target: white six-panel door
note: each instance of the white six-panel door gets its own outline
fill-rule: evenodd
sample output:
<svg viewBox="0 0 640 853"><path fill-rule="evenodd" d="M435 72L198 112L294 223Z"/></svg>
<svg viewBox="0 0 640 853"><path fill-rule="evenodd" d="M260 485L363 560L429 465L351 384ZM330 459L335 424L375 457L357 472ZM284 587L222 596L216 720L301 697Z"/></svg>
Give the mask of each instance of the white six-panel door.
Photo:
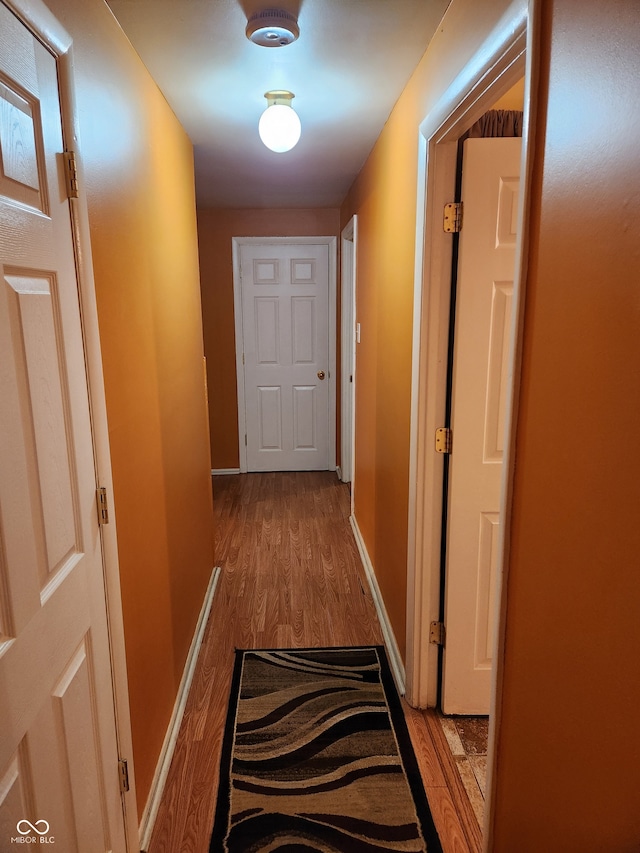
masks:
<svg viewBox="0 0 640 853"><path fill-rule="evenodd" d="M0 849L9 850L33 837L39 850L44 838L66 853L100 853L125 849L101 546L96 507L96 485L88 387L72 235L62 160L63 145L56 58L0 3L0 679Z"/></svg>
<svg viewBox="0 0 640 853"><path fill-rule="evenodd" d="M239 269L241 281L241 309L243 349L241 369L243 373L245 426L247 471L323 470L329 468L329 245L266 241L262 243L239 243Z"/></svg>
<svg viewBox="0 0 640 853"><path fill-rule="evenodd" d="M518 138L500 139L468 139L464 144L462 194L463 210L458 269L451 421L453 444L450 467L445 594L445 639L442 704L445 714L488 714L490 704L500 500L506 407L508 354L510 345L521 144Z"/></svg>

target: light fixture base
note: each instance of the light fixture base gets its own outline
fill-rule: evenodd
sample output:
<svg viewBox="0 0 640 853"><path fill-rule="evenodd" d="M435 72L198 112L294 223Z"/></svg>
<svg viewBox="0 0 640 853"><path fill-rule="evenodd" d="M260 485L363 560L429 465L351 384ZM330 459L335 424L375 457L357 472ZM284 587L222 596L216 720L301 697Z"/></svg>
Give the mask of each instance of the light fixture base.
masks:
<svg viewBox="0 0 640 853"><path fill-rule="evenodd" d="M254 13L249 19L245 30L247 38L257 45L268 47L282 47L293 43L299 36L299 29L296 17L287 11L275 9L267 9Z"/></svg>
<svg viewBox="0 0 640 853"><path fill-rule="evenodd" d="M263 95L267 99L268 107L277 104L282 104L290 107L292 106L291 102L295 95L291 92L287 90L270 90Z"/></svg>

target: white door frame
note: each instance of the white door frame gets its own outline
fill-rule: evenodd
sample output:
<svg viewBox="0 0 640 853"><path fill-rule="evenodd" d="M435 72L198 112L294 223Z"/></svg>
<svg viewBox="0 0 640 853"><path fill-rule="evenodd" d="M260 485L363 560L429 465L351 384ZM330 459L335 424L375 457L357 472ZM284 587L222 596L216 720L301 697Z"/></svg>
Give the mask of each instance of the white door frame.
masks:
<svg viewBox="0 0 640 853"><path fill-rule="evenodd" d="M500 97L525 75L525 129L523 139L523 162L513 303L514 349L510 356L508 416L505 462L503 469L502 537L507 533L513 456L510 427L518 378L521 315L526 254L523 238L529 192L531 145L527 145L531 112L529 96L535 52L531 46L535 33L527 0L515 0L485 43L452 84L420 126L413 349L407 615L407 699L418 708L437 704L438 648L429 642L430 623L439 619L443 460L434 450L435 430L444 424L452 256L451 239L442 229L442 211L445 204L453 199L458 138ZM494 684L500 665L500 651L494 657ZM499 575L502 571L505 544L503 537L499 557Z"/></svg>
<svg viewBox="0 0 640 853"><path fill-rule="evenodd" d="M300 237L267 237L232 237L232 244L236 362L238 405L238 428L239 462L240 473L248 473L247 448L245 444L246 424L245 390L243 356L244 350L244 334L242 318L242 285L240 271L240 250L242 245L284 245L291 244L314 245L324 245L328 247L329 267L328 319L329 351L328 391L329 399L329 431L328 470L336 470L336 318L337 314L336 291L337 269L337 237L322 236Z"/></svg>
<svg viewBox="0 0 640 853"><path fill-rule="evenodd" d="M343 229L341 236L341 451L340 480L351 483L352 512L353 508L355 462L355 384L356 380L355 337L356 273L357 249L357 215L354 215Z"/></svg>
<svg viewBox="0 0 640 853"><path fill-rule="evenodd" d="M71 221L81 308L80 315L85 347L87 379L89 389L93 443L97 486L106 487L109 500L109 523L100 527L107 617L111 655L111 666L114 694L116 728L119 756L127 759L130 790L122 796L125 833L128 851L138 853L139 839L125 647L112 477L105 394L91 249L87 201L84 186L73 73L73 54L72 39L42 0L1 0L55 56L58 65L64 141L67 147L77 151L79 177L79 198L70 200Z"/></svg>

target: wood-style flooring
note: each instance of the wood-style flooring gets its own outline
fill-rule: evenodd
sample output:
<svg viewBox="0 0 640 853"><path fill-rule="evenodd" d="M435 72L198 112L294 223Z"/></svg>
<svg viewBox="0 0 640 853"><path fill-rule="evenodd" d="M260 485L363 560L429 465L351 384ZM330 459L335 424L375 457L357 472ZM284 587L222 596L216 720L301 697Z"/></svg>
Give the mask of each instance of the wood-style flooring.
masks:
<svg viewBox="0 0 640 853"><path fill-rule="evenodd" d="M332 472L301 472L219 476L214 478L214 507L216 531L216 562L222 569L173 758L147 853L208 853L218 781L218 768L235 648L310 647L381 644L383 639L375 608L348 519L350 502L349 491ZM405 704L405 712L429 800L445 853L475 853L481 849L480 827L466 795L441 726L434 713L417 711Z"/></svg>

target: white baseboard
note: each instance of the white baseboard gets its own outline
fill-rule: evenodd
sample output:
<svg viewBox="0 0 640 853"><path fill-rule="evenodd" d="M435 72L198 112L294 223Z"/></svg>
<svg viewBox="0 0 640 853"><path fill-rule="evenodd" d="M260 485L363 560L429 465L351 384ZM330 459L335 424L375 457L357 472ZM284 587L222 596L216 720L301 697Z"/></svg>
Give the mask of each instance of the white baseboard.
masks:
<svg viewBox="0 0 640 853"><path fill-rule="evenodd" d="M174 708L162 748L148 799L140 823L140 849L142 853L148 848L176 743L195 669L214 595L221 569L217 566L213 571L203 603L185 665Z"/></svg>
<svg viewBox="0 0 640 853"><path fill-rule="evenodd" d="M366 546L355 517L351 514L350 519L356 542L363 564L381 626L386 648L397 689L400 695L404 696L406 691L406 673L399 649L383 600Z"/></svg>
<svg viewBox="0 0 640 853"><path fill-rule="evenodd" d="M342 480L342 473L341 468L340 466L336 466L336 473L341 482Z"/></svg>
<svg viewBox="0 0 640 853"><path fill-rule="evenodd" d="M227 468L223 469L212 469L210 473L214 476L223 475L229 475L240 474L240 468Z"/></svg>

